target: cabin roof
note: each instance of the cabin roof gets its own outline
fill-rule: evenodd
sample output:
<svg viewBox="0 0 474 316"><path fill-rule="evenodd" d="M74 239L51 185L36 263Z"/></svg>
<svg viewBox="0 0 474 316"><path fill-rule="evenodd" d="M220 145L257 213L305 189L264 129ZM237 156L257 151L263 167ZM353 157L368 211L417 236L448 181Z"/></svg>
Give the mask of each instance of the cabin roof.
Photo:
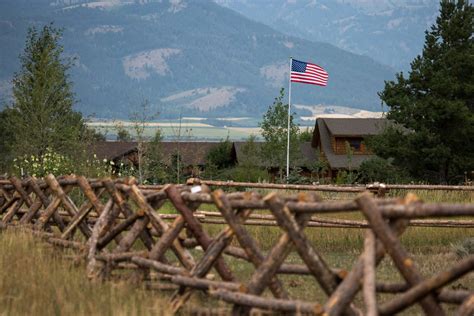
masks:
<svg viewBox="0 0 474 316"><path fill-rule="evenodd" d="M194 165L196 166L205 164L207 155L211 149L220 143L214 142L161 142L160 145L162 152L163 162L167 164L171 163L172 156L180 152L181 154L181 160L184 165ZM92 144L92 153L96 154L98 159L118 160L130 154L137 152L138 142L114 141L102 141Z"/></svg>
<svg viewBox="0 0 474 316"><path fill-rule="evenodd" d="M383 118L318 118L315 124L318 124L318 121L323 121L331 135L336 136L365 136L376 135L382 132L386 126L389 121Z"/></svg>

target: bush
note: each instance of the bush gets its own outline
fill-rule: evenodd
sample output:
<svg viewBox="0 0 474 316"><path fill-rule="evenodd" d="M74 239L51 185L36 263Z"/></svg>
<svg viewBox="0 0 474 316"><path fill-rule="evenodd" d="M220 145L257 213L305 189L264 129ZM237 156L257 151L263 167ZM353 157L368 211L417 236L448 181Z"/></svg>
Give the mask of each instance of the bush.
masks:
<svg viewBox="0 0 474 316"><path fill-rule="evenodd" d="M104 159L103 161L99 160L96 156L82 160L83 159L74 159L67 155L63 155L56 152L49 148L47 148L45 153L41 155L26 155L13 159L13 174L20 176L24 176L43 177L49 174L52 174L58 176L72 174L83 175L87 177L101 177L109 175L114 172L114 162Z"/></svg>
<svg viewBox="0 0 474 316"><path fill-rule="evenodd" d="M239 166L237 167L232 169L232 180L238 182L268 182L269 180L269 175L267 171L267 170L260 168L256 167L252 168L247 168Z"/></svg>
<svg viewBox="0 0 474 316"><path fill-rule="evenodd" d="M457 245L453 245L453 249L455 253L459 258L463 258L468 256L474 254L474 237L472 237L464 240L461 244Z"/></svg>
<svg viewBox="0 0 474 316"><path fill-rule="evenodd" d="M302 171L301 168L291 169L287 182L290 184L311 184L311 179L305 176L301 175Z"/></svg>
<svg viewBox="0 0 474 316"><path fill-rule="evenodd" d="M409 177L407 173L401 169L396 167L392 165L390 161L379 157L375 157L365 161L362 163L358 171L358 182L365 183L379 182L388 183L404 183L409 182Z"/></svg>
<svg viewBox="0 0 474 316"><path fill-rule="evenodd" d="M232 144L227 136L226 140L221 140L217 146L211 149L207 155L207 164L214 165L219 169L227 168L232 166L233 162L232 158L230 154L232 149Z"/></svg>

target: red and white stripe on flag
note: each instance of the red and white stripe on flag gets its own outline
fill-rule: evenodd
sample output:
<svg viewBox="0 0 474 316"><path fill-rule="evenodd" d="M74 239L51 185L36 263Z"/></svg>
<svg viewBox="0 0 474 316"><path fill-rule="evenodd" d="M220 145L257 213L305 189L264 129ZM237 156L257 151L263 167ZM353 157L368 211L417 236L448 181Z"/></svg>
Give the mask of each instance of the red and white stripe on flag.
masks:
<svg viewBox="0 0 474 316"><path fill-rule="evenodd" d="M326 86L328 81L328 73L321 67L315 64L299 61L292 58L292 62L290 80L292 82L297 82L322 86Z"/></svg>

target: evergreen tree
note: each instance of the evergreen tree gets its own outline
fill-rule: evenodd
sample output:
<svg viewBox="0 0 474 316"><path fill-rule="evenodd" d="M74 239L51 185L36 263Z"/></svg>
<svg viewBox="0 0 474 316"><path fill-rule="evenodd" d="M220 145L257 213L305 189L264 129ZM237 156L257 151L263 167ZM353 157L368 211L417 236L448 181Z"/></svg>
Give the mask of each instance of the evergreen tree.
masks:
<svg viewBox="0 0 474 316"><path fill-rule="evenodd" d="M72 91L72 84L67 73L73 61L62 57L63 49L59 42L63 32L51 24L44 26L39 32L35 27L29 28L24 53L20 56L21 64L21 70L15 74L13 81L13 104L8 110L7 121L12 137L10 144L13 156L32 155L41 157L49 150L62 154L71 155L78 149L78 142L83 134L88 131L84 124L81 114L73 110L74 101L74 95Z"/></svg>
<svg viewBox="0 0 474 316"><path fill-rule="evenodd" d="M268 109L259 125L262 130L262 135L265 140L261 150L262 160L266 165L273 167L278 167L280 178L281 181L284 177L286 166L286 161L288 129L288 104L283 104L284 93L284 89L282 88L278 97L276 97L273 103ZM298 126L293 122L293 113L290 117L290 165L294 166L296 162L300 159L300 155L298 134L299 130Z"/></svg>
<svg viewBox="0 0 474 316"><path fill-rule="evenodd" d="M219 169L223 169L231 167L233 165L233 161L231 156L232 144L227 136L226 140L221 140L217 146L213 148L211 148L207 155L206 159L207 163L215 166Z"/></svg>
<svg viewBox="0 0 474 316"><path fill-rule="evenodd" d="M381 135L371 140L370 144L376 154L385 158L393 158L394 164L406 168L412 176L421 180L435 182L457 181L460 174L474 169L474 94L474 7L466 0L450 1L445 0L441 2L440 14L435 23L426 34L423 52L411 64L411 70L407 78L401 73L397 74L396 81L386 82L384 90L378 95L390 107L387 117L405 128L390 127Z"/></svg>

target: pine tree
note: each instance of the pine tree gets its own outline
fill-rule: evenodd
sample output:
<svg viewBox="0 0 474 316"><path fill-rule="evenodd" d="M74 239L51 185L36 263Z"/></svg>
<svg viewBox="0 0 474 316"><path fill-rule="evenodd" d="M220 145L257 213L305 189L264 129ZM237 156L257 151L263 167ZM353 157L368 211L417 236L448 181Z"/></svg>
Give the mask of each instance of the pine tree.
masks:
<svg viewBox="0 0 474 316"><path fill-rule="evenodd" d="M23 53L20 57L21 69L13 78L13 103L8 112L8 125L13 136L10 144L13 156L34 155L41 158L48 150L71 156L76 149L82 134L88 131L84 124L81 114L72 110L75 102L72 84L67 73L74 60L63 58L63 47L58 43L63 33L51 24L45 26L39 31L34 27L30 28L27 35L26 45Z"/></svg>
<svg viewBox="0 0 474 316"><path fill-rule="evenodd" d="M426 32L424 48L421 54L413 60L408 77L401 73L397 74L396 81L386 82L384 90L379 94L382 100L389 108L388 118L393 120L406 129L392 127L370 142L374 150L381 157L394 158L394 164L405 168L415 177L421 180L435 182L458 182L464 172L474 170L474 96L474 40L472 35L474 31L474 7L465 0L452 1L442 0L440 6L440 14L431 29Z"/></svg>

